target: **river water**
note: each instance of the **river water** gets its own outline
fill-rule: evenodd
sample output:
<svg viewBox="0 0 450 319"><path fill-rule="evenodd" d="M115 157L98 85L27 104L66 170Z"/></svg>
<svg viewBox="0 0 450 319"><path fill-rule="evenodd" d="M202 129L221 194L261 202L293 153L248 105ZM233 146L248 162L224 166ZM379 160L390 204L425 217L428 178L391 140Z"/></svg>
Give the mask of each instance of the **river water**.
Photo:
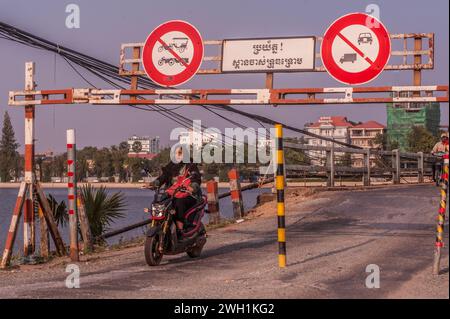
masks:
<svg viewBox="0 0 450 319"><path fill-rule="evenodd" d="M112 193L120 191L125 195L126 201L125 217L116 221L110 225L110 229L114 229L145 220L149 215L143 212L144 207L149 207L153 197L152 191L140 189L132 189L126 188L124 189L109 189L108 192ZM2 253L11 219L12 212L17 195L18 189L0 189L0 251ZM253 207L256 203L257 195L266 192L271 192L270 188L263 188L250 190L243 192L244 208L247 210ZM122 240L128 240L142 235L145 230L145 226L108 239L108 244L115 244ZM222 218L231 218L233 214L232 211L232 205L230 197L220 199L220 209ZM52 188L43 191L47 194L51 194L59 201L67 199L67 189ZM23 244L23 230L21 221L17 235L15 245L15 253ZM62 229L61 231L64 242L68 245L69 241L67 229ZM230 190L228 188L219 189L219 194ZM207 216L205 216L205 223L207 220ZM37 230L39 226L37 223Z"/></svg>

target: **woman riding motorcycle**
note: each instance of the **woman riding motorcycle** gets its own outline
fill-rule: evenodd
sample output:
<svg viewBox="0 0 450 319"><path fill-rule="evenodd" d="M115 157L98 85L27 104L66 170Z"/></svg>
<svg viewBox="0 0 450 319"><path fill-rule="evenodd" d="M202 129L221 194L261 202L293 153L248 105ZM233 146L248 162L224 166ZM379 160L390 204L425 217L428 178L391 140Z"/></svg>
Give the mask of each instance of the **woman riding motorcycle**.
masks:
<svg viewBox="0 0 450 319"><path fill-rule="evenodd" d="M155 188L165 186L167 195L174 197L174 207L176 212L175 219L177 230L177 235L180 240L186 224L184 216L187 211L197 203L197 199L201 197L201 175L197 166L192 160L192 157L187 163L183 161L183 147L178 147L175 151L175 158L162 168L162 174L150 184L149 188Z"/></svg>

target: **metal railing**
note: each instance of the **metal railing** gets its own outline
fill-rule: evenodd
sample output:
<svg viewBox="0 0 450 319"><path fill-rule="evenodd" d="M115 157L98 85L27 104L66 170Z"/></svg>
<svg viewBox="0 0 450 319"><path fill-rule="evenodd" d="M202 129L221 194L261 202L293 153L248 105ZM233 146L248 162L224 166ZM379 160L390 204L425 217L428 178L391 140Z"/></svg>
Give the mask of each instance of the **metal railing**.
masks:
<svg viewBox="0 0 450 319"><path fill-rule="evenodd" d="M309 178L325 178L329 187L335 186L336 177L347 178L361 178L364 186L370 186L372 178L378 178L386 180L390 180L393 184L400 184L402 179L407 182L415 182L410 179L416 177L418 183L424 183L424 176L432 176L432 166L438 159L431 155L420 152L416 153L408 152L400 152L398 149L390 151L386 151L375 149L355 149L346 147L328 146L319 146L284 142L284 148L289 148L303 151L307 156L311 152L322 155L323 161L314 160L309 164L286 164L286 175L290 178L300 177ZM409 180L405 180L408 176Z"/></svg>

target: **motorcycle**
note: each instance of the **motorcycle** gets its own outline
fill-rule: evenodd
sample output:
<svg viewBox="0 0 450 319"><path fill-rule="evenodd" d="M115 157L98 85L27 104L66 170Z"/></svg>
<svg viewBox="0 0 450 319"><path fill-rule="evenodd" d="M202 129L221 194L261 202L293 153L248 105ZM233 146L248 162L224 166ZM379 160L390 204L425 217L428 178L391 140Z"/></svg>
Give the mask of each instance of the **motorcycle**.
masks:
<svg viewBox="0 0 450 319"><path fill-rule="evenodd" d="M146 261L149 266L155 266L159 265L164 255L173 255L186 252L189 257L196 258L200 256L207 237L205 228L202 222L202 219L206 211L207 197L204 195L197 199L197 203L185 213L185 218L184 227L181 240L178 239L176 225L174 219L175 211L173 203L177 192L188 192L184 187L180 187L170 196L163 190L159 188L155 188L155 195L151 207L148 211L151 215L152 222L150 227L147 232L144 248L144 253Z"/></svg>
<svg viewBox="0 0 450 319"><path fill-rule="evenodd" d="M442 182L443 166L443 164L446 153L448 157L448 153L442 152L440 152L432 154L440 159L433 165L435 165L434 176L433 176L435 183L436 186L440 186Z"/></svg>

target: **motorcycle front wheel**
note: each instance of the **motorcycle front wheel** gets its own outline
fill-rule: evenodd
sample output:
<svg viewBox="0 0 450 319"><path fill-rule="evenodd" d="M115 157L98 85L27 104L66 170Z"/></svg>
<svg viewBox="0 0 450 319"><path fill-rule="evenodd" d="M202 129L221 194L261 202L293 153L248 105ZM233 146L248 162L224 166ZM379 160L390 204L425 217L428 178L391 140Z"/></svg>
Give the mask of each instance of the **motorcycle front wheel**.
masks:
<svg viewBox="0 0 450 319"><path fill-rule="evenodd" d="M159 240L160 236L158 235L154 235L156 236L148 237L146 238L144 248L144 253L146 261L149 266L155 266L159 265L163 257L163 253L159 252Z"/></svg>

